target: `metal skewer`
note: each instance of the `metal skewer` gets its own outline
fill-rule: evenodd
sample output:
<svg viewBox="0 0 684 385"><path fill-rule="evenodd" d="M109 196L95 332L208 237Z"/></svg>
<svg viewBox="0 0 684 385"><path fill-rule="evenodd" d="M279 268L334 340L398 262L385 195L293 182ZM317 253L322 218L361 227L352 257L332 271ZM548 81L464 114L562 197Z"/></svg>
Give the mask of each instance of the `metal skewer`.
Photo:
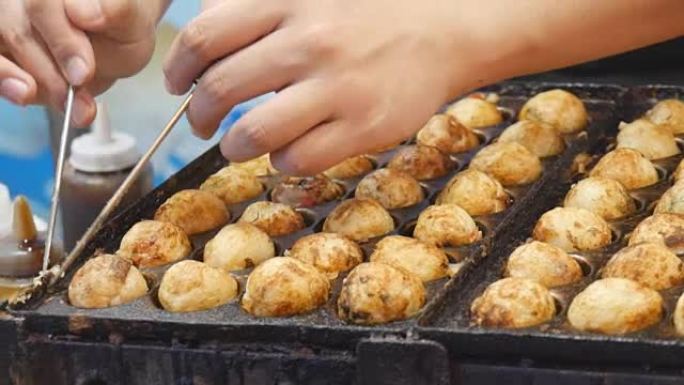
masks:
<svg viewBox="0 0 684 385"><path fill-rule="evenodd" d="M64 166L69 134L71 127L71 118L74 101L74 90L73 86L69 86L68 90L67 99L65 110L65 115L62 130L58 157L56 167L56 173L54 183L48 227L48 231L42 263L42 275L46 272L48 268L52 248L56 224L56 219L59 208L61 188L62 183Z"/></svg>
<svg viewBox="0 0 684 385"><path fill-rule="evenodd" d="M169 134L186 111L192 99L194 90L193 88L152 144L141 158L121 185L113 195L106 205L61 265L55 273L55 277L59 277L62 272L67 270L83 251L85 247L99 230L112 213L119 205L125 195L136 181L147 165L150 159Z"/></svg>

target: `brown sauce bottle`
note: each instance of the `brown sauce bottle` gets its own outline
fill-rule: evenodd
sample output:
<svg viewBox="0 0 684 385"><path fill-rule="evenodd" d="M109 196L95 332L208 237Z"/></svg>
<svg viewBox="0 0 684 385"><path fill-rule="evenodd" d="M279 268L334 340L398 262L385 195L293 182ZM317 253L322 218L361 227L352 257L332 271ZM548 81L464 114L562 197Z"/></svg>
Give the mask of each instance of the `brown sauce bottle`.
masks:
<svg viewBox="0 0 684 385"><path fill-rule="evenodd" d="M72 143L70 157L65 165L61 201L64 249L71 250L89 227L134 167L141 155L136 146L135 138L129 135L111 130L106 108L103 104L98 103L98 114L90 132L74 139ZM148 167L141 175L122 201L118 209L125 208L152 190L152 168Z"/></svg>

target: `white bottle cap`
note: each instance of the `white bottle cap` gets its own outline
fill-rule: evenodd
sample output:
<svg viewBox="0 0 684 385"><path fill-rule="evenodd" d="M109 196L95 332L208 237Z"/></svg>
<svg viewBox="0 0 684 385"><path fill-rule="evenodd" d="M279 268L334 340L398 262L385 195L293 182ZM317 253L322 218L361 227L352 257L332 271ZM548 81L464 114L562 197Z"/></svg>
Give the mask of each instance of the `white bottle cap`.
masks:
<svg viewBox="0 0 684 385"><path fill-rule="evenodd" d="M12 226L13 215L12 202L10 196L9 191L6 185L0 183L0 237L9 234L11 230Z"/></svg>
<svg viewBox="0 0 684 385"><path fill-rule="evenodd" d="M103 103L98 102L98 113L92 127L91 131L74 139L71 146L71 154L68 161L75 169L85 172L111 172L123 170L134 166L140 157L136 144L135 138L128 134L117 132L112 132L106 107Z"/></svg>

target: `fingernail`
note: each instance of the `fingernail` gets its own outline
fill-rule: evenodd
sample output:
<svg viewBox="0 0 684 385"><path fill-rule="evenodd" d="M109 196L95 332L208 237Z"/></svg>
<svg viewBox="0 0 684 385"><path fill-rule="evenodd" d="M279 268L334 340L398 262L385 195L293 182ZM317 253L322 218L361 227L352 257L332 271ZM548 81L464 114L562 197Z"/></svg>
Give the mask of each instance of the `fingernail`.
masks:
<svg viewBox="0 0 684 385"><path fill-rule="evenodd" d="M18 104L24 104L25 100L28 96L29 88L28 84L18 79L12 78L8 78L0 81L0 95L6 98L12 102Z"/></svg>
<svg viewBox="0 0 684 385"><path fill-rule="evenodd" d="M84 60L79 57L75 56L70 58L67 62L66 67L66 72L69 83L76 86L80 86L85 82L88 75L88 68Z"/></svg>
<svg viewBox="0 0 684 385"><path fill-rule="evenodd" d="M80 97L77 97L74 104L73 111L72 122L75 126L80 127L84 127L88 125L88 119L90 115L91 109L93 108L92 103Z"/></svg>
<svg viewBox="0 0 684 385"><path fill-rule="evenodd" d="M89 0L85 1L80 1L80 12L82 16L90 21L97 21L103 16L100 0Z"/></svg>

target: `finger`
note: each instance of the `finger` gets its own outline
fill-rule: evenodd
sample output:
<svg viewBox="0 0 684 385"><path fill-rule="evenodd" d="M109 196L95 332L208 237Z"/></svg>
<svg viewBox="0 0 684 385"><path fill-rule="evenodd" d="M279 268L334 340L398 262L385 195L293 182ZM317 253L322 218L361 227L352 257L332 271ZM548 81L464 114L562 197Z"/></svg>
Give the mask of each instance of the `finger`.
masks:
<svg viewBox="0 0 684 385"><path fill-rule="evenodd" d="M196 89L188 111L188 118L196 134L201 137L208 138L213 134L226 114L237 104L268 92L280 90L301 76L305 67L304 62L296 59L283 59L286 53L292 53L293 49L287 48L293 44L286 31L280 30L266 37L260 41L224 59L211 67L201 78Z"/></svg>
<svg viewBox="0 0 684 385"><path fill-rule="evenodd" d="M44 44L36 34L29 23L29 19L21 3L12 1L3 3L5 8L0 14L0 33L8 52L19 66L33 77L38 87L38 94L43 98L42 102L46 103L57 109L63 109L66 93L66 83Z"/></svg>
<svg viewBox="0 0 684 385"><path fill-rule="evenodd" d="M278 149L286 145L302 135L312 128L327 120L332 114L331 108L333 95L322 87L317 80L310 80L303 83L293 85L285 89L269 101L254 108L237 121L221 142L221 151L226 158L232 161L244 161Z"/></svg>
<svg viewBox="0 0 684 385"><path fill-rule="evenodd" d="M79 86L85 83L93 76L95 69L95 63L93 51L87 36L81 31L76 29L69 21L64 10L63 0L28 0L27 11L34 27L39 33L60 68L63 75L72 85Z"/></svg>
<svg viewBox="0 0 684 385"><path fill-rule="evenodd" d="M188 91L192 83L212 63L256 41L274 30L283 19L282 2L277 1L265 2L254 0L232 0L219 3L204 12L187 26L174 41L165 64L165 73L169 92L176 94L182 94Z"/></svg>
<svg viewBox="0 0 684 385"><path fill-rule="evenodd" d="M312 129L295 141L276 151L271 153L271 160L277 169L288 175L304 176L317 174L352 156L363 154L382 147L388 146L397 142L396 138L384 131L367 127L359 127L358 125L345 120L338 120L322 124Z"/></svg>
<svg viewBox="0 0 684 385"><path fill-rule="evenodd" d="M92 95L88 90L81 88L76 91L73 109L72 120L71 118L72 123L75 127L82 128L89 126L94 120L97 110L95 101Z"/></svg>
<svg viewBox="0 0 684 385"><path fill-rule="evenodd" d="M0 96L17 105L26 105L32 102L36 98L37 87L33 78L14 63L0 55Z"/></svg>

